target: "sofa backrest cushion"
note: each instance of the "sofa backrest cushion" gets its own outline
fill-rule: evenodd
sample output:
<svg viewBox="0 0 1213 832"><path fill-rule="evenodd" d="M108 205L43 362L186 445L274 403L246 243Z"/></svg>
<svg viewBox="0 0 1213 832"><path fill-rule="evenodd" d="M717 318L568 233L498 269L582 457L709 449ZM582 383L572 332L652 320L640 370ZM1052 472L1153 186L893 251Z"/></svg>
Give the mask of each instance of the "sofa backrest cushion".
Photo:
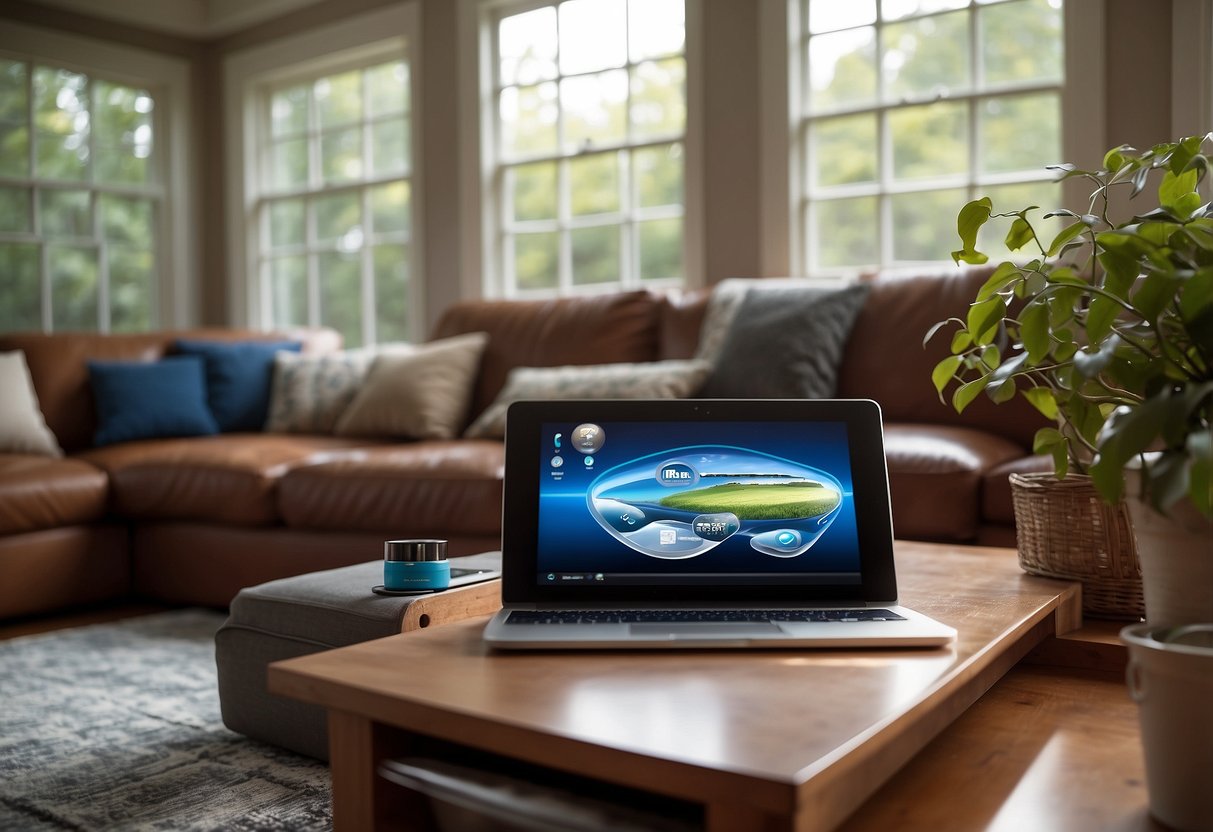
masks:
<svg viewBox="0 0 1213 832"><path fill-rule="evenodd" d="M989 267L904 277L881 277L870 281L870 293L851 331L840 368L837 396L851 398L871 398L880 403L885 422L955 425L983 428L1030 448L1035 431L1046 424L1045 418L1021 397L998 406L982 395L960 415L949 403L940 403L931 380L931 369L949 353L952 329L945 327L923 348L922 339L934 324L951 316L963 318L981 286L993 271Z"/></svg>
<svg viewBox="0 0 1213 832"><path fill-rule="evenodd" d="M92 446L97 420L87 365L88 360L113 361L154 361L171 352L174 342L179 338L222 341L251 340L281 340L285 337L303 342L305 353L321 353L339 349L341 345L340 334L328 328L304 329L273 333L207 328L203 329L132 334L62 333L18 333L0 334L0 351L23 350L44 417L64 450L69 453Z"/></svg>
<svg viewBox="0 0 1213 832"><path fill-rule="evenodd" d="M482 357L470 412L473 418L485 410L503 388L509 371L516 367L542 367L650 361L657 357L658 299L646 290L617 293L543 300L506 302L487 300L460 302L448 308L436 325L431 338L438 339L471 332L487 332L489 339Z"/></svg>

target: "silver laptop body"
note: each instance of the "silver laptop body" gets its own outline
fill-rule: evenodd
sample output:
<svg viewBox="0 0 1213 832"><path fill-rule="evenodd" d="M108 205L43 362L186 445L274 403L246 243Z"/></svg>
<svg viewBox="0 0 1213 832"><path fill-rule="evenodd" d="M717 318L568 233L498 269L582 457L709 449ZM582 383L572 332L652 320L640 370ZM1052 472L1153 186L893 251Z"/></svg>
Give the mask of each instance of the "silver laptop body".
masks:
<svg viewBox="0 0 1213 832"><path fill-rule="evenodd" d="M484 637L493 648L513 649L788 647L932 647L950 643L956 630L897 604L887 477L879 406L867 400L615 400L514 403L507 418L503 537L503 607L487 625Z"/></svg>

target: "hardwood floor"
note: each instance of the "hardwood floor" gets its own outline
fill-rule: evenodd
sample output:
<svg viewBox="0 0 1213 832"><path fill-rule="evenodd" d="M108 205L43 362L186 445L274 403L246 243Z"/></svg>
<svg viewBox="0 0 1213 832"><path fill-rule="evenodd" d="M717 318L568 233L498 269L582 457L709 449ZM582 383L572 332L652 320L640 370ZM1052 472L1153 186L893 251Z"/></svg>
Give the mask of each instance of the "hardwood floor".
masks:
<svg viewBox="0 0 1213 832"><path fill-rule="evenodd" d="M123 602L84 609L32 616L0 622L0 641L30 635L118 620L167 611L174 608L163 604L129 602Z"/></svg>

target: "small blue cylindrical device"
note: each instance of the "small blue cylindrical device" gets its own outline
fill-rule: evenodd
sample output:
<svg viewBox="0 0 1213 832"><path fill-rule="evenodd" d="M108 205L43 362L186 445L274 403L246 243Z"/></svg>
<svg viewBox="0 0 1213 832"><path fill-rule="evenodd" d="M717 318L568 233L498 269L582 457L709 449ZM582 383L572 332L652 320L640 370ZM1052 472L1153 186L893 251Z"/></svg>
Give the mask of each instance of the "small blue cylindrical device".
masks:
<svg viewBox="0 0 1213 832"><path fill-rule="evenodd" d="M447 541L434 539L385 540L384 549L384 589L394 591L417 590L440 590L448 587L450 580L450 566L446 554Z"/></svg>

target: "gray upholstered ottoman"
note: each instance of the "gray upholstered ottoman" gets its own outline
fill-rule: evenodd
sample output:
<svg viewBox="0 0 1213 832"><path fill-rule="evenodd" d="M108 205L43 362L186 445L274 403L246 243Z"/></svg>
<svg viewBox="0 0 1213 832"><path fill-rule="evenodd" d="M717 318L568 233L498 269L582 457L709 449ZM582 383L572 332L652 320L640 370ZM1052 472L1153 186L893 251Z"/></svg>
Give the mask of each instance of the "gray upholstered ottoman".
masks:
<svg viewBox="0 0 1213 832"><path fill-rule="evenodd" d="M222 717L226 727L249 737L321 759L328 759L326 716L323 709L270 694L266 689L266 668L269 663L495 611L501 605L498 580L454 587L443 592L412 596L383 596L372 593L371 587L384 582L382 561L377 561L278 580L241 590L231 604L229 617L216 635L216 659ZM500 570L501 557L499 551L453 559L453 567Z"/></svg>

